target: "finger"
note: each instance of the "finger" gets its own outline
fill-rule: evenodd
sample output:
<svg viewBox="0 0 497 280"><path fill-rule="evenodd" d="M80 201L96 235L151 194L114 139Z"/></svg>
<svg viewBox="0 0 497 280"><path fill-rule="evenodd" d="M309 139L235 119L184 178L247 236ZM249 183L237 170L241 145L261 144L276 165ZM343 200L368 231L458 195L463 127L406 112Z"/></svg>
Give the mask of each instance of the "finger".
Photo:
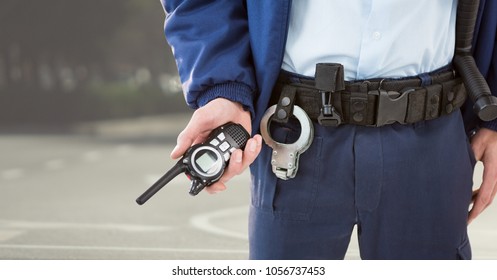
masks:
<svg viewBox="0 0 497 280"><path fill-rule="evenodd" d="M210 194L214 194L227 189L225 184L232 178L236 175L239 175L245 169L243 161L243 150L237 149L232 153L231 158L229 164L226 169L219 181L213 184L206 189Z"/></svg>
<svg viewBox="0 0 497 280"><path fill-rule="evenodd" d="M232 154L228 165L223 175L220 179L221 182L225 183L230 180L230 179L236 175L240 174L244 169L243 158L243 151L239 149L236 149Z"/></svg>
<svg viewBox="0 0 497 280"><path fill-rule="evenodd" d="M262 139L260 135L257 135L252 138L248 140L244 151L240 150L235 150L232 155L232 159L231 159L228 167L220 180L220 181L225 182L229 181L233 177L242 173L257 157L261 149L262 143Z"/></svg>
<svg viewBox="0 0 497 280"><path fill-rule="evenodd" d="M497 173L493 170L495 169L485 168L483 176L483 181L479 189L473 193L474 198L473 201L473 206L470 211L468 219L468 223L470 223L486 209L490 204L495 194L495 188L497 181Z"/></svg>
<svg viewBox="0 0 497 280"><path fill-rule="evenodd" d="M483 156L483 150L480 145L473 143L472 142L471 147L476 161L481 161Z"/></svg>
<svg viewBox="0 0 497 280"><path fill-rule="evenodd" d="M484 153L484 149L481 143L482 143L482 138L480 134L476 134L471 140L471 148L473 151L474 156L476 160L477 161L481 161L482 158Z"/></svg>
<svg viewBox="0 0 497 280"><path fill-rule="evenodd" d="M243 159L244 165L248 166L253 163L259 154L261 150L262 146L262 139L261 135L257 134L252 138L250 142L247 143L243 156Z"/></svg>
<svg viewBox="0 0 497 280"><path fill-rule="evenodd" d="M240 174L243 169L243 151L239 149L232 152L229 165L227 166L223 175L217 182L209 186L205 189L208 193L213 194L226 190L226 185L224 184L235 175Z"/></svg>
<svg viewBox="0 0 497 280"><path fill-rule="evenodd" d="M210 194L215 194L223 191L227 189L226 185L223 183L218 181L218 182L215 183L205 188L206 191Z"/></svg>
<svg viewBox="0 0 497 280"><path fill-rule="evenodd" d="M238 149L233 152L231 156L230 162L223 175L220 180L206 189L209 193L213 194L222 191L226 190L227 186L224 184L235 176L243 172L255 159L259 153L261 149L262 145L262 137L259 135L257 135L253 138L248 140L246 146L245 151Z"/></svg>

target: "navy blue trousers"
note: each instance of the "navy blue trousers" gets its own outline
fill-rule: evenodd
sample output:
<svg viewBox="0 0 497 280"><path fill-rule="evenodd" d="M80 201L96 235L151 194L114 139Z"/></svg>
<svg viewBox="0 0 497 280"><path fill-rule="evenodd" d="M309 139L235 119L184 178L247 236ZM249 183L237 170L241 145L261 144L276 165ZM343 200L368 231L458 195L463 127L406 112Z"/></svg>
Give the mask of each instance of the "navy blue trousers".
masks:
<svg viewBox="0 0 497 280"><path fill-rule="evenodd" d="M315 125L315 136L312 145L300 158L300 165L296 178L286 181L277 179L271 171L271 148L265 145L256 161L252 166L252 197L249 224L250 259L344 259L353 228L357 224L361 259L471 259L471 251L467 235L467 220L472 191L472 178L475 160L464 130L461 114L457 111L447 116L410 125L393 124L378 128L344 125L337 128ZM272 134L274 139L292 141L299 137L298 125L290 123L284 126L273 125Z"/></svg>

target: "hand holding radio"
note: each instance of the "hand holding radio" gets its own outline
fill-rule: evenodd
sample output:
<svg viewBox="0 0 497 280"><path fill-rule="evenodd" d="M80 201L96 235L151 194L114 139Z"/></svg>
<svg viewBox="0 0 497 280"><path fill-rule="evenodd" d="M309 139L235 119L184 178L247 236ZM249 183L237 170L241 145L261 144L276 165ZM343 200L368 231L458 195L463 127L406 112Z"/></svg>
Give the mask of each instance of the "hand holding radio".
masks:
<svg viewBox="0 0 497 280"><path fill-rule="evenodd" d="M196 195L206 187L211 185L219 180L223 174L232 154L235 150L244 148L250 136L246 130L241 125L232 123L227 123L212 131L207 140L203 143L197 144L188 149L181 159L163 176L138 198L136 202L141 205L149 199L163 187L179 174L184 173L190 178L191 182L190 195Z"/></svg>
<svg viewBox="0 0 497 280"><path fill-rule="evenodd" d="M189 194L196 195L207 186L206 190L211 193L226 189L224 183L247 168L255 159L260 151L262 144L262 139L259 134L251 138L246 130L250 131L251 125L250 113L243 110L240 104L224 99L215 99L195 112L186 128L182 131L178 137L177 145L171 154L172 159L180 159L174 167L170 170L142 195L137 200L137 204L143 204L174 177L181 173L186 173L193 182ZM240 150L246 145L245 151Z"/></svg>

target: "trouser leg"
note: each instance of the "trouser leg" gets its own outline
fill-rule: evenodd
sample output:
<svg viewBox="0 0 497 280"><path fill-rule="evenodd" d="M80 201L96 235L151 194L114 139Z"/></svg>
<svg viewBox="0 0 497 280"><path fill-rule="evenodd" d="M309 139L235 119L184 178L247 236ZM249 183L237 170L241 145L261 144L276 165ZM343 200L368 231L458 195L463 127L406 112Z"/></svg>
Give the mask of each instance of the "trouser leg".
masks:
<svg viewBox="0 0 497 280"><path fill-rule="evenodd" d="M250 213L249 233L250 241L250 258L255 259L342 259L346 252L356 217L356 212L354 206L354 199L352 143L355 128L351 126L345 126L338 129L325 129L315 124L315 131L316 135L312 145L300 158L300 166L296 177L287 181L276 179L271 170L271 149L265 145L256 162L252 167L253 176L252 193L252 205ZM277 129L271 133L274 139L285 138L290 142L298 137L294 125L289 125L290 129ZM343 148L337 150L338 145Z"/></svg>
<svg viewBox="0 0 497 280"><path fill-rule="evenodd" d="M254 259L340 259L345 255L353 225L358 223L359 241L362 259L449 259L470 257L470 250L466 232L466 222L468 206L470 202L474 159L469 149L459 112L442 118L413 125L392 125L379 128L358 127L346 125L335 128L316 126L315 139L310 149L301 156L300 167L296 178L287 181L277 180L272 173L270 164L271 150L266 145L253 167L252 204L250 216L250 257ZM299 136L292 130L278 129L273 133L291 139Z"/></svg>
<svg viewBox="0 0 497 280"><path fill-rule="evenodd" d="M380 161L364 156L366 150L370 149L371 141L370 133L367 128L358 129L355 141L356 151L356 162L362 162L360 166L356 164L356 192L371 185L376 185L378 196L373 203L362 197L357 200L360 253L363 259L446 259L471 258L471 252L467 236L467 217L472 191L472 177L475 161L464 131L460 114L455 113L448 116L410 126L393 125L379 129L375 138L382 155ZM367 173L368 165L375 165L368 170L382 170L375 182Z"/></svg>

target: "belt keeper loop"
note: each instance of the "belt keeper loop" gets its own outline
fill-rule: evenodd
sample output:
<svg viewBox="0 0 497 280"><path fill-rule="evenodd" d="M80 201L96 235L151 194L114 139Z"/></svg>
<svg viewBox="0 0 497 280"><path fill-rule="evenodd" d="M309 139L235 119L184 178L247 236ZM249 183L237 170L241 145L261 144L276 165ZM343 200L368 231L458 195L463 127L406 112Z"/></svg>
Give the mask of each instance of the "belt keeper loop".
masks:
<svg viewBox="0 0 497 280"><path fill-rule="evenodd" d="M360 92L351 92L350 96L349 109L349 122L353 124L367 125L369 120L368 115L368 93L364 91L364 87L367 91L367 85L366 82L363 86L362 84Z"/></svg>
<svg viewBox="0 0 497 280"><path fill-rule="evenodd" d="M442 94L443 90L441 84L436 84L429 86L425 87L426 89L426 105L425 120L431 120L437 118L441 115L441 109L443 102L442 98L443 98Z"/></svg>
<svg viewBox="0 0 497 280"><path fill-rule="evenodd" d="M429 73L423 73L418 76L421 81L421 82L420 86L423 87L431 85L433 81L431 75L430 77Z"/></svg>
<svg viewBox="0 0 497 280"><path fill-rule="evenodd" d="M316 63L315 82L315 86L319 91L330 92L332 93L345 90L344 71L343 65L336 63Z"/></svg>
<svg viewBox="0 0 497 280"><path fill-rule="evenodd" d="M319 123L324 126L339 126L342 122L342 118L341 116L332 105L333 93L345 90L344 71L343 65L336 63L316 63L315 82L315 88L320 92L322 103L321 112L318 118Z"/></svg>
<svg viewBox="0 0 497 280"><path fill-rule="evenodd" d="M296 91L296 87L291 85L284 85L276 108L276 112L271 120L280 123L287 123L290 117L292 116L295 99Z"/></svg>

